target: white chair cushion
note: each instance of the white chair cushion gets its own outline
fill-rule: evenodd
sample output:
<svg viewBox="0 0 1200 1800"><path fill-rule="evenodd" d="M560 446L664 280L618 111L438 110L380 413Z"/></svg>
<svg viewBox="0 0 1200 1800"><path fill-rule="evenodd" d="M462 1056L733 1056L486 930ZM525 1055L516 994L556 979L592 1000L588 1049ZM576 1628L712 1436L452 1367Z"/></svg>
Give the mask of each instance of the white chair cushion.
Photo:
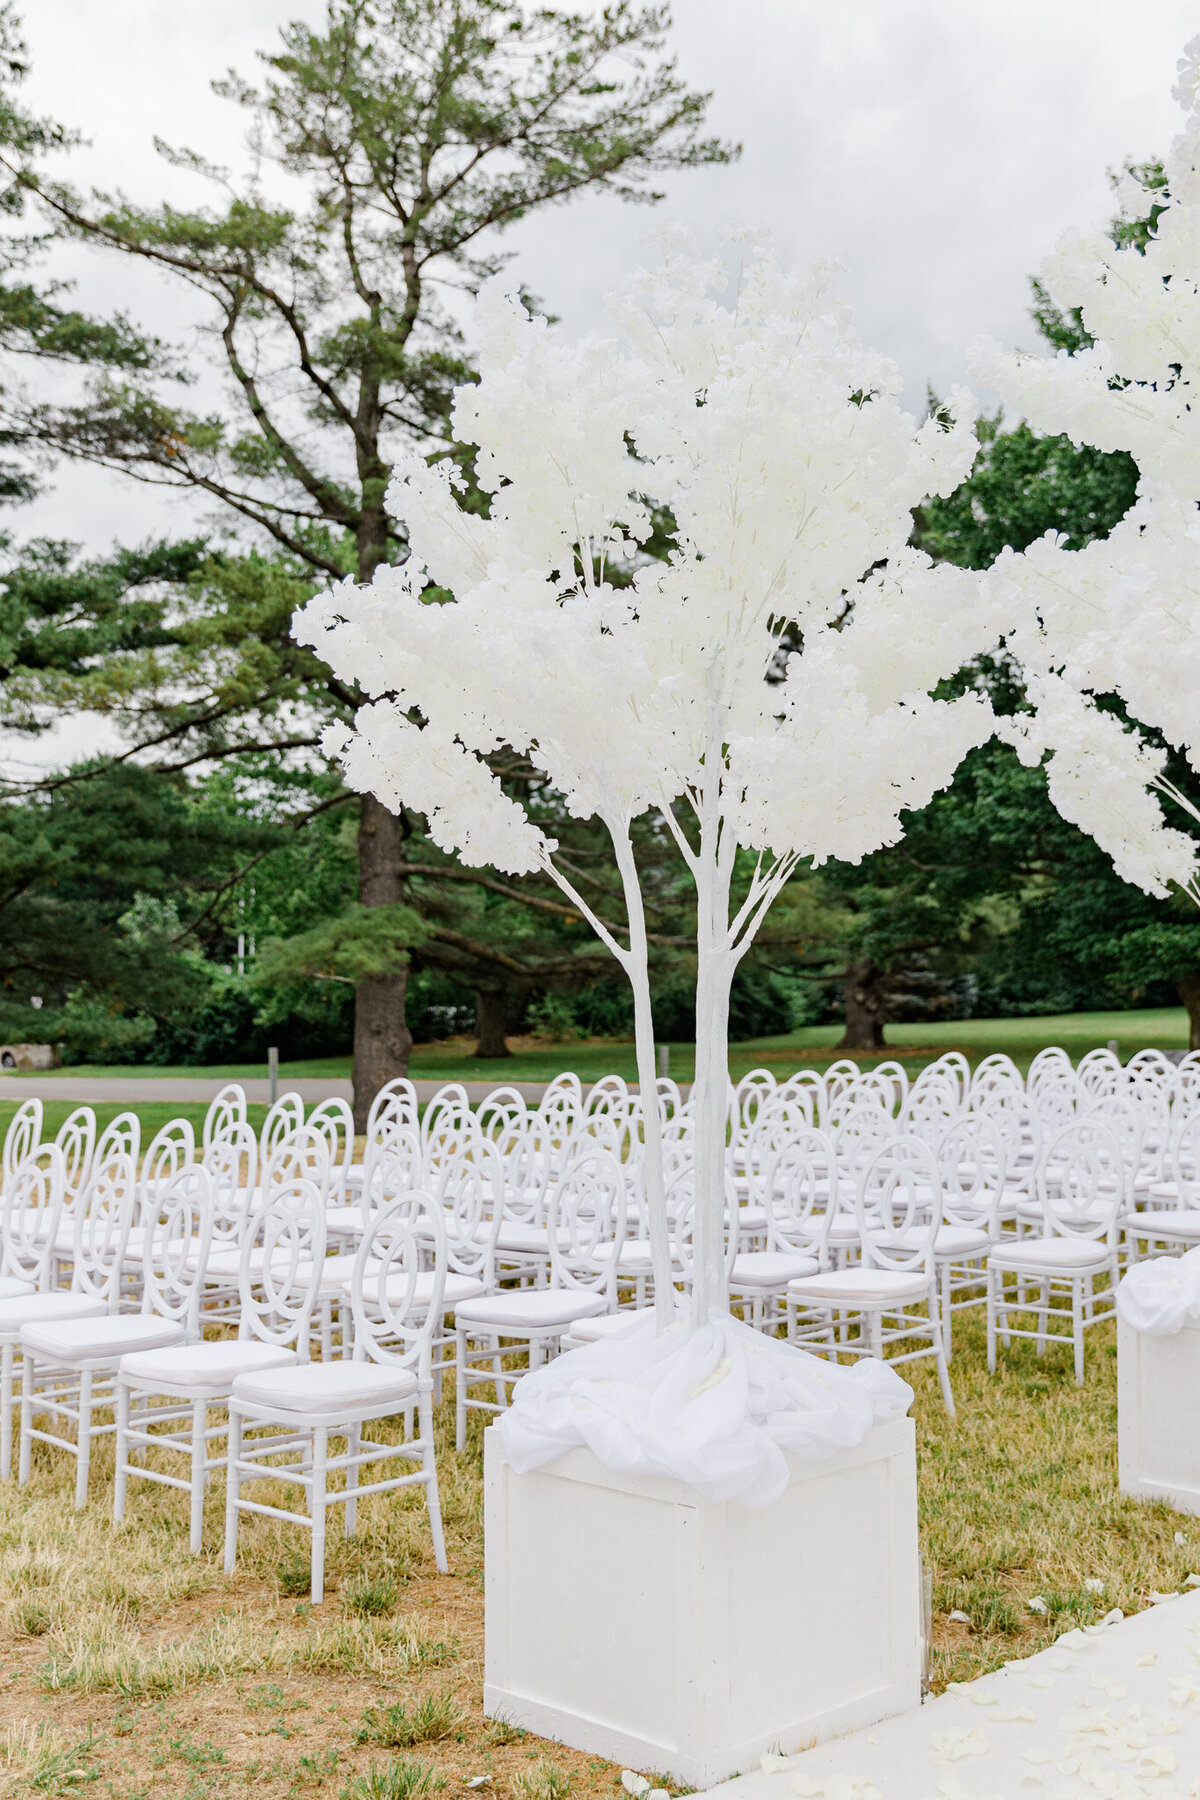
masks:
<svg viewBox="0 0 1200 1800"><path fill-rule="evenodd" d="M18 1298L36 1293L35 1283L13 1276L0 1277L0 1300L6 1300Z"/></svg>
<svg viewBox="0 0 1200 1800"><path fill-rule="evenodd" d="M993 1247L988 1256L989 1265L1010 1272L1060 1270L1077 1272L1103 1269L1109 1265L1111 1253L1103 1240L1069 1237L1025 1237L1002 1243Z"/></svg>
<svg viewBox="0 0 1200 1800"><path fill-rule="evenodd" d="M634 1320L650 1316L654 1308L631 1308L580 1320L571 1327L570 1336L580 1342L593 1342L603 1338Z"/></svg>
<svg viewBox="0 0 1200 1800"><path fill-rule="evenodd" d="M26 1348L42 1356L69 1362L106 1358L116 1359L125 1354L165 1347L182 1342L185 1336L183 1329L172 1321L153 1314L125 1314L91 1318L87 1317L27 1325L21 1331L20 1342Z"/></svg>
<svg viewBox="0 0 1200 1800"><path fill-rule="evenodd" d="M730 1275L730 1288L776 1289L786 1286L791 1280L817 1274L819 1270L818 1260L810 1255L772 1251L741 1253L735 1258Z"/></svg>
<svg viewBox="0 0 1200 1800"><path fill-rule="evenodd" d="M122 1358L118 1372L157 1393L200 1396L227 1394L239 1374L289 1366L297 1360L291 1349L247 1339L206 1342L138 1352Z"/></svg>
<svg viewBox="0 0 1200 1800"><path fill-rule="evenodd" d="M799 1301L820 1302L824 1300L846 1307L881 1305L927 1296L931 1285L923 1271L913 1275L898 1271L857 1266L849 1269L830 1271L788 1282L787 1293Z"/></svg>
<svg viewBox="0 0 1200 1800"><path fill-rule="evenodd" d="M547 1228L507 1222L501 1226L496 1241L497 1250L512 1254L549 1256L549 1234ZM490 1228L482 1228L474 1234L476 1241L486 1243L490 1236ZM569 1234L564 1231L559 1231L559 1243L565 1247L569 1245Z"/></svg>
<svg viewBox="0 0 1200 1800"><path fill-rule="evenodd" d="M301 1413L336 1414L341 1417L358 1406L372 1408L392 1402L401 1407L417 1390L417 1380L409 1370L363 1361L337 1361L299 1364L277 1372L265 1371L241 1375L233 1382L232 1399L243 1404Z"/></svg>
<svg viewBox="0 0 1200 1800"><path fill-rule="evenodd" d="M0 1333L14 1334L27 1324L70 1318L99 1317L107 1314L108 1308L104 1302L88 1295L64 1291L37 1293L0 1300Z"/></svg>
<svg viewBox="0 0 1200 1800"><path fill-rule="evenodd" d="M986 1231L975 1227L944 1224L938 1228L934 1245L935 1255L943 1259L976 1256L986 1253L993 1242ZM911 1231L900 1234L896 1241L904 1247L914 1247L924 1244L928 1235L927 1231L917 1228Z"/></svg>
<svg viewBox="0 0 1200 1800"><path fill-rule="evenodd" d="M1168 1239L1200 1240L1200 1208L1147 1208L1128 1215L1125 1221L1127 1230L1137 1236Z"/></svg>
<svg viewBox="0 0 1200 1800"><path fill-rule="evenodd" d="M488 1290L486 1284L472 1277L451 1272L445 1278L443 1293L443 1311L449 1311L458 1305L486 1294ZM434 1273L429 1271L417 1275L412 1287L413 1307L418 1311L428 1305L433 1293ZM396 1275L386 1285L390 1298L397 1302L402 1301L409 1290L406 1277ZM368 1305L378 1299L379 1284L378 1277L372 1278L369 1273L364 1273L363 1296ZM346 1282L344 1292L349 1295L352 1283Z"/></svg>
<svg viewBox="0 0 1200 1800"><path fill-rule="evenodd" d="M562 1289L546 1288L509 1291L473 1300L455 1308L456 1321L461 1324L495 1327L499 1332L550 1329L574 1324L578 1320L607 1312L607 1303L602 1297Z"/></svg>

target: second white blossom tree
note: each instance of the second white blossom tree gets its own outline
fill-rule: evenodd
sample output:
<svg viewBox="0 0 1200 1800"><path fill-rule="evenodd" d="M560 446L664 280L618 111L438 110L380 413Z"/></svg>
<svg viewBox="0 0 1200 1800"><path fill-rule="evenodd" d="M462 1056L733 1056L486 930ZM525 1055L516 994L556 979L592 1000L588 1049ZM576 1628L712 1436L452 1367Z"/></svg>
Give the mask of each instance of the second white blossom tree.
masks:
<svg viewBox="0 0 1200 1800"><path fill-rule="evenodd" d="M1200 247L1200 44L1198 37L1186 48L1175 92L1188 117L1163 166L1163 184L1128 173L1118 191L1126 229L1067 234L1041 272L1042 282L1059 308L1078 311L1091 345L1053 358L1006 354L990 341L977 344L972 368L1039 431L1132 455L1140 471L1136 504L1108 536L1074 552L1051 532L1018 555L1008 550L995 563L986 584L996 606L1011 620L1008 647L1022 666L1032 707L1005 728L1025 761L1046 759L1050 796L1060 812L1096 839L1125 879L1160 897L1175 883L1200 903L1195 841L1166 824L1158 796L1164 792L1199 820L1200 811L1165 778L1166 754L1106 703L1115 695L1141 725L1154 728L1200 772Z"/></svg>
<svg viewBox="0 0 1200 1800"><path fill-rule="evenodd" d="M788 276L753 239L702 262L679 236L665 238L662 266L635 276L610 305L622 339L571 342L493 282L478 301L480 382L458 390L453 424L460 441L473 446L488 517L462 510L452 470L413 460L396 472L388 502L409 533L410 560L320 595L297 615L296 634L379 699L328 738L353 784L426 813L434 840L469 863L551 874L624 968L633 986L641 1093L656 1092L645 919L629 826L647 808L660 810L696 883L697 907L696 1077L693 1095L696 1196L694 1321L725 1305L725 1165L729 994L734 973L775 897L801 858L853 860L901 836L901 812L925 805L995 725L984 697L931 698L937 684L998 641L1004 623L972 573L932 563L908 547L913 506L960 483L974 458L973 414L962 395L920 426L900 405L897 368L859 344L824 265ZM555 861L555 847L500 785L485 757L511 745L544 771L574 816L601 818L611 835L628 908L628 941L613 935ZM673 1312L657 1109L645 1107L647 1197L661 1318ZM667 560L646 554L655 507L671 522ZM748 889L733 903L738 847L758 853ZM634 571L628 586L611 581L615 566Z"/></svg>

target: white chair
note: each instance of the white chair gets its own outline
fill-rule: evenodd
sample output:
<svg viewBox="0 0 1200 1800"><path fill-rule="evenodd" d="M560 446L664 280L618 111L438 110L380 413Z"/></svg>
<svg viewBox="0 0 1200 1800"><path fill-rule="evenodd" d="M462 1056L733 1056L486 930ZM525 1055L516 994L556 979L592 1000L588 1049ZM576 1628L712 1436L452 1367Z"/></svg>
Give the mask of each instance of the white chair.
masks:
<svg viewBox="0 0 1200 1800"><path fill-rule="evenodd" d="M767 1249L735 1252L729 1275L730 1296L745 1307L749 1302L750 1322L760 1330L773 1329L784 1315L780 1305L792 1281L818 1273L825 1265L827 1236L836 1207L836 1168L832 1146L824 1134L809 1129L781 1147L769 1165L763 1185L767 1218Z"/></svg>
<svg viewBox="0 0 1200 1800"><path fill-rule="evenodd" d="M862 1260L849 1268L831 1269L790 1282L787 1289L788 1339L820 1354L883 1355L885 1347L916 1338L920 1344L891 1358L898 1363L933 1356L946 1409L953 1416L955 1409L942 1338L934 1248L942 1217L938 1164L930 1148L919 1139L902 1136L878 1152L863 1168L855 1192L855 1206ZM858 1338L835 1337L835 1313L859 1322Z"/></svg>
<svg viewBox="0 0 1200 1800"><path fill-rule="evenodd" d="M76 1457L76 1510L86 1504L92 1440L118 1430L117 1423L96 1422L96 1410L114 1402L117 1370L122 1356L197 1339L204 1260L213 1217L210 1176L197 1164L180 1167L143 1197L142 1311L27 1323L19 1334L23 1358L19 1481L28 1481L33 1441L43 1442ZM99 1189L79 1221L75 1263L82 1289L112 1302L127 1247L128 1231L122 1232L122 1215L131 1212L132 1200ZM35 1416L75 1423L74 1441L33 1423Z"/></svg>
<svg viewBox="0 0 1200 1800"><path fill-rule="evenodd" d="M1044 1214L1041 1234L1002 1239L988 1254L988 1361L991 1371L996 1368L998 1335L1007 1344L1012 1336L1036 1340L1040 1356L1050 1340L1051 1320L1070 1321L1070 1337L1058 1332L1055 1341L1073 1344L1076 1383L1084 1380L1084 1338L1086 1329L1114 1315L1120 1221L1129 1199L1129 1179L1120 1145L1109 1128L1093 1116L1062 1129L1049 1146L1038 1175L1038 1190ZM1010 1300L1003 1283L1007 1274L1037 1287L1036 1298L1020 1292ZM1038 1323L1031 1329L1012 1325L1011 1312L1034 1312ZM1054 1304L1066 1290L1070 1304ZM1096 1280L1107 1278L1107 1286L1097 1290Z"/></svg>
<svg viewBox="0 0 1200 1800"><path fill-rule="evenodd" d="M326 1522L329 1505L343 1504L346 1537L354 1536L359 1499L415 1485L424 1486L438 1571L447 1571L433 1439L430 1347L433 1324L443 1309L437 1282L445 1267L445 1237L440 1205L424 1195L405 1195L374 1219L359 1249L352 1284L354 1360L311 1362L238 1376L229 1403L225 1554L226 1573L235 1568L239 1516L243 1511L306 1525L311 1533L310 1602L323 1601ZM265 1480L298 1486L308 1501L308 1515L243 1496L246 1483ZM418 1433L397 1443L363 1442L364 1424L409 1413L416 1408ZM417 1462L418 1468L361 1484L361 1471L394 1461ZM423 1259L432 1244L434 1285L431 1292ZM344 1455L329 1456L330 1438L346 1441ZM330 1475L344 1474L344 1486L330 1489Z"/></svg>
<svg viewBox="0 0 1200 1800"><path fill-rule="evenodd" d="M304 1101L296 1091L288 1091L280 1095L270 1106L264 1118L259 1137L259 1166L265 1168L271 1160L278 1145L305 1123Z"/></svg>
<svg viewBox="0 0 1200 1800"><path fill-rule="evenodd" d="M21 1328L26 1320L101 1311L102 1307L85 1296L47 1290L53 1259L52 1243L63 1196L62 1153L56 1145L43 1145L13 1169L3 1193L3 1228L0 1232L0 1478L9 1479L11 1472L15 1356Z"/></svg>
<svg viewBox="0 0 1200 1800"><path fill-rule="evenodd" d="M207 1162L209 1152L217 1142L231 1134L237 1127L246 1125L247 1116L247 1102L244 1088L239 1083L229 1083L222 1087L210 1103L202 1127L202 1158Z"/></svg>
<svg viewBox="0 0 1200 1800"><path fill-rule="evenodd" d="M614 1310L617 1296L617 1263L625 1228L627 1192L621 1169L605 1152L592 1150L576 1158L553 1189L547 1219L551 1284L546 1287L509 1289L455 1306L456 1346L456 1439L459 1450L465 1446L467 1411L472 1408L494 1413L506 1407L509 1387L553 1352L563 1334L582 1319ZM523 1350L526 1367L503 1367L502 1339ZM472 1390L482 1384L495 1386L495 1403L472 1396ZM472 1348L473 1341L484 1339L484 1348ZM490 1368L485 1372L478 1366L485 1358Z"/></svg>
<svg viewBox="0 0 1200 1800"><path fill-rule="evenodd" d="M209 1451L225 1437L225 1424L209 1425L209 1410L226 1402L237 1376L290 1366L307 1358L325 1244L323 1197L312 1184L301 1179L272 1186L248 1221L239 1256L239 1337L180 1344L124 1355L117 1369L117 1455L113 1518L123 1519L128 1479L143 1479L190 1493L190 1544L193 1554L200 1551L204 1495L208 1474L225 1464L225 1455ZM188 1459L188 1477L133 1462L134 1453ZM152 1403L131 1418L134 1397Z"/></svg>
<svg viewBox="0 0 1200 1800"><path fill-rule="evenodd" d="M92 1107L83 1106L73 1109L60 1126L54 1141L62 1154L64 1179L64 1202L72 1202L85 1184L90 1170L96 1146L96 1116Z"/></svg>
<svg viewBox="0 0 1200 1800"><path fill-rule="evenodd" d="M5 1134L0 1160L2 1170L3 1192L7 1192L8 1185L17 1167L31 1156L41 1141L43 1118L43 1102L36 1097L20 1102Z"/></svg>

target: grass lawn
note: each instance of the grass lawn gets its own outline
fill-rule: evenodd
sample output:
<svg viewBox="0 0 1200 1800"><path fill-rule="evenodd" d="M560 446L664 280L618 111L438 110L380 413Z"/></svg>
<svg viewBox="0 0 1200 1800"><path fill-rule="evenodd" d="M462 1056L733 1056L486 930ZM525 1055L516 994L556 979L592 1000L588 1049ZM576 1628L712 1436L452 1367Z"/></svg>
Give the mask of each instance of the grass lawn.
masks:
<svg viewBox="0 0 1200 1800"><path fill-rule="evenodd" d="M192 1800L253 1790L265 1800L310 1796L342 1800L431 1800L485 1774L497 1800L556 1800L598 1794L620 1799L618 1769L487 1722L481 1717L482 1583L478 1419L466 1452L453 1453L450 1405L442 1406L439 1462L452 1573L440 1578L433 1570L423 1509L413 1496L370 1499L360 1505L360 1537L350 1546L331 1531L328 1598L319 1610L306 1605L307 1536L258 1518L243 1525L239 1571L229 1580L220 1571L221 1496L211 1495L203 1558L186 1554L186 1497L134 1483L129 1518L120 1532L111 1527L111 1439L94 1462L90 1506L74 1515L67 1462L37 1445L31 1486L0 1488L0 1785L7 1791L71 1792L85 1781L124 1797L182 1793ZM1151 1591L1177 1589L1200 1562L1200 1522L1121 1497L1116 1480L1115 1347L1110 1326L1089 1335L1087 1386L1075 1389L1064 1350L1038 1361L1032 1345L1016 1346L995 1378L986 1375L980 1315L960 1315L952 1370L960 1417L947 1420L928 1364L915 1371L924 1554L934 1573L934 1687L989 1670L1119 1606L1130 1613L1147 1605ZM1043 1618L1028 1609L1039 1594L1049 1609Z"/></svg>
<svg viewBox="0 0 1200 1800"><path fill-rule="evenodd" d="M1007 1052L1024 1069L1038 1050L1049 1044L1061 1044L1074 1058L1116 1039L1125 1058L1141 1047L1185 1049L1188 1041L1187 1015L1182 1008L1040 1016L1021 1019L975 1019L935 1024L898 1024L887 1027L888 1047L879 1054L856 1058L865 1069L886 1057L899 1057L913 1073L949 1049L960 1049L974 1062L995 1051ZM518 1038L515 1053L504 1059L479 1061L471 1055L473 1039L463 1038L414 1047L409 1070L414 1079L489 1081L547 1081L563 1070L574 1070L586 1084L609 1072L636 1079L633 1043L622 1039L550 1044ZM842 1025L832 1024L730 1045L730 1069L736 1079L756 1065L767 1065L781 1075L799 1066L824 1067L835 1058ZM265 1064L227 1064L201 1068L79 1065L60 1072L65 1075L205 1077L228 1080L266 1076ZM280 1063L280 1078L351 1077L349 1056ZM694 1045L671 1044L670 1073L682 1081L692 1080Z"/></svg>

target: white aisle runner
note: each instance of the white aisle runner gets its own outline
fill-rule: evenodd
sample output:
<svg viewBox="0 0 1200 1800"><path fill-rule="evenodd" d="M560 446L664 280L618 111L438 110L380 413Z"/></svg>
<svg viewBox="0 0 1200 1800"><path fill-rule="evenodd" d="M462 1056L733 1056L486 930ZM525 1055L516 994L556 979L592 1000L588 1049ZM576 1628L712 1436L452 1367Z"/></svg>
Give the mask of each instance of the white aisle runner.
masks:
<svg viewBox="0 0 1200 1800"><path fill-rule="evenodd" d="M1193 1800L1200 1795L1200 1589L1122 1621L1069 1632L1046 1650L932 1699L919 1709L787 1758L786 1766L744 1775L709 1791L722 1800L809 1800Z"/></svg>

